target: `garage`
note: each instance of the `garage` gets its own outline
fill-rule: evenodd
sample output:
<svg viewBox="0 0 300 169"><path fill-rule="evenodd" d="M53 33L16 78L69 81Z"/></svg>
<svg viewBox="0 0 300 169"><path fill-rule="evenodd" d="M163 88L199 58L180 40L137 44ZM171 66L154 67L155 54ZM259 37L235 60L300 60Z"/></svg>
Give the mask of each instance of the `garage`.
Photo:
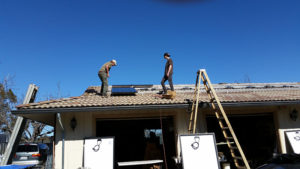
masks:
<svg viewBox="0 0 300 169"><path fill-rule="evenodd" d="M228 116L230 122L240 143L249 163L249 164L253 169L260 165L272 158L273 154L277 152L276 133L272 113L259 113L261 114L249 115L234 115ZM206 118L207 122L207 126L208 132L214 132L216 137L216 142L219 143L225 142L225 140L216 118L212 116L209 116ZM234 166L232 162L231 155L229 154L229 150L227 146L228 145L220 144L218 146L218 151L224 153L228 161L232 163L231 166Z"/></svg>
<svg viewBox="0 0 300 169"><path fill-rule="evenodd" d="M159 159L164 160L165 157L167 162L168 168L175 164L172 159L176 154L173 118L169 117L157 118L144 118L116 119L98 119L96 123L96 133L97 137L114 136L115 138L115 158L117 162L135 161L152 160ZM122 167L127 168L141 169L146 166L140 165L134 166ZM148 147L153 140L154 140L156 146L150 148ZM155 139L149 136L154 133Z"/></svg>

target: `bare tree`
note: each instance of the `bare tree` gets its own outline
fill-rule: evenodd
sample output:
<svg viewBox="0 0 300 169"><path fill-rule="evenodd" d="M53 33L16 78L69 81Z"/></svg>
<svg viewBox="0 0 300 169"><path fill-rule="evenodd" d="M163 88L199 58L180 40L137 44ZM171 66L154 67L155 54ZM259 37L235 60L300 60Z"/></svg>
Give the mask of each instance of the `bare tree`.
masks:
<svg viewBox="0 0 300 169"><path fill-rule="evenodd" d="M15 109L16 104L21 103L22 99L17 99L17 97L13 91L12 87L13 85L13 77L12 77L8 75L0 82L0 133L5 132L12 133L17 117L11 113L11 110ZM36 121L31 120L27 120L27 121L24 132L21 139L22 142L38 142L40 138L44 138L50 136L48 135L53 135L54 130L53 127ZM47 100L54 99L60 97L61 97L60 90L60 85L59 83L57 84L58 92L54 95L50 95L45 99Z"/></svg>
<svg viewBox="0 0 300 169"><path fill-rule="evenodd" d="M52 126L47 125L36 121L28 120L26 125L25 130L23 134L22 141L25 142L37 142L42 138L48 137L49 135L53 135L54 130ZM56 92L53 96L53 94L48 94L46 95L44 100L50 100L62 98L60 84L58 81L57 86Z"/></svg>
<svg viewBox="0 0 300 169"><path fill-rule="evenodd" d="M3 81L0 82L0 131L2 132L6 131L10 133L12 133L14 125L17 117L11 114L11 110L15 107L15 105L17 102L17 98L13 91L10 87L10 80L11 80L9 76L6 76Z"/></svg>
<svg viewBox="0 0 300 169"><path fill-rule="evenodd" d="M28 120L26 125L25 130L23 134L22 141L25 142L37 142L42 138L48 137L48 135L50 135L54 132L53 127L47 125L36 121Z"/></svg>
<svg viewBox="0 0 300 169"><path fill-rule="evenodd" d="M243 80L235 80L234 83L251 83L251 80L249 75L247 73L246 75L245 73L244 78Z"/></svg>
<svg viewBox="0 0 300 169"><path fill-rule="evenodd" d="M244 82L247 83L251 83L250 77L246 74L245 74L244 78Z"/></svg>

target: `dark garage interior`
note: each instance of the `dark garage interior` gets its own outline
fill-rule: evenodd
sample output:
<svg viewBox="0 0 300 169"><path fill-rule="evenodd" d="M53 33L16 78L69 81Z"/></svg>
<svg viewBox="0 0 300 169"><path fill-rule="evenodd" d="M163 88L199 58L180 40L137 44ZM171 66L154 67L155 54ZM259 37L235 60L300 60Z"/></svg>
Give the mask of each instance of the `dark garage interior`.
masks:
<svg viewBox="0 0 300 169"><path fill-rule="evenodd" d="M273 118L272 114L265 114L261 115L240 115L228 116L229 120L238 139L248 161L251 168L255 168L265 163L272 158L273 154L277 152L276 141L276 135ZM206 118L207 120L207 124L208 132L214 132L216 137L216 142L225 142L224 135L223 137L222 131L219 126L216 117L210 116ZM220 145L217 147L219 152L223 152L228 160L231 164L231 168L235 167L228 149L227 145Z"/></svg>
<svg viewBox="0 0 300 169"><path fill-rule="evenodd" d="M121 119L97 120L96 125L96 137L115 136L115 162L136 161L156 159L160 159L165 161L164 158L166 158L168 168L172 168L174 164L172 157L174 157L176 152L175 140L173 122L173 118L169 117L165 117L161 119L159 118L139 119L141 118L133 119ZM156 134L155 142L157 146L157 150L155 151L154 148L147 148L147 144L150 140L150 131ZM144 168L146 167L141 165L137 166L121 167L125 168L140 169ZM163 168L165 168L165 164L162 164ZM155 152L149 152L154 150ZM165 156L164 153L164 148L165 150Z"/></svg>

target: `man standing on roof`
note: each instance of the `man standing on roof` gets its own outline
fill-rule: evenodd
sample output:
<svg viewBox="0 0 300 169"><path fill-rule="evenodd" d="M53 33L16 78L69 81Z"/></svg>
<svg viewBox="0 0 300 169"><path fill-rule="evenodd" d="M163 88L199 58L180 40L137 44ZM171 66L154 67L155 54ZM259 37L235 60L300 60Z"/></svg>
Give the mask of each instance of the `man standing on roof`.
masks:
<svg viewBox="0 0 300 169"><path fill-rule="evenodd" d="M164 53L164 57L167 61L165 67L164 75L161 81L161 83L163 90L163 94L167 94L167 91L164 83L168 80L171 90L174 91L173 82L172 83L173 67L173 62L171 58L170 59L170 54L168 53Z"/></svg>
<svg viewBox="0 0 300 169"><path fill-rule="evenodd" d="M108 82L107 78L109 78L109 72L112 66L116 66L117 64L116 60L112 60L108 62L103 65L102 66L99 71L98 74L99 77L102 83L101 90L102 97L103 96L107 96L108 86Z"/></svg>

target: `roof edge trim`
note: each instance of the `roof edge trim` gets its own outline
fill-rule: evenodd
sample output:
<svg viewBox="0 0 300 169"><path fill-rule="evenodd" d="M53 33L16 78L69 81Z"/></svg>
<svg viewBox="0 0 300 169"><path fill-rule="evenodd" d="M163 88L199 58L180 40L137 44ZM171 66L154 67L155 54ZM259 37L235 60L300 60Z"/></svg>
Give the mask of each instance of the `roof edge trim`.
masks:
<svg viewBox="0 0 300 169"><path fill-rule="evenodd" d="M190 105L188 104L168 104L166 105L142 105L122 106L116 106L96 107L88 107L62 108L42 109L25 109L13 110L12 113L16 115L21 114L28 114L47 113L55 113L74 112L87 112L96 111L115 110L123 110L142 109L155 109L159 108L161 109L180 108L186 108Z"/></svg>
<svg viewBox="0 0 300 169"><path fill-rule="evenodd" d="M174 104L154 105L142 105L122 106L117 106L97 107L83 107L65 108L61 108L41 109L24 109L14 110L13 109L12 114L16 115L29 114L50 113L55 113L76 112L84 112L112 110L122 110L143 109L161 109L182 108L188 108L190 104L186 103L187 104ZM282 101L262 102L240 102L222 103L222 106L227 107L241 107L245 106L249 107L256 106L274 106L287 105L291 105L300 104L300 100L297 100L293 101ZM202 102L205 103L209 103L207 102Z"/></svg>

